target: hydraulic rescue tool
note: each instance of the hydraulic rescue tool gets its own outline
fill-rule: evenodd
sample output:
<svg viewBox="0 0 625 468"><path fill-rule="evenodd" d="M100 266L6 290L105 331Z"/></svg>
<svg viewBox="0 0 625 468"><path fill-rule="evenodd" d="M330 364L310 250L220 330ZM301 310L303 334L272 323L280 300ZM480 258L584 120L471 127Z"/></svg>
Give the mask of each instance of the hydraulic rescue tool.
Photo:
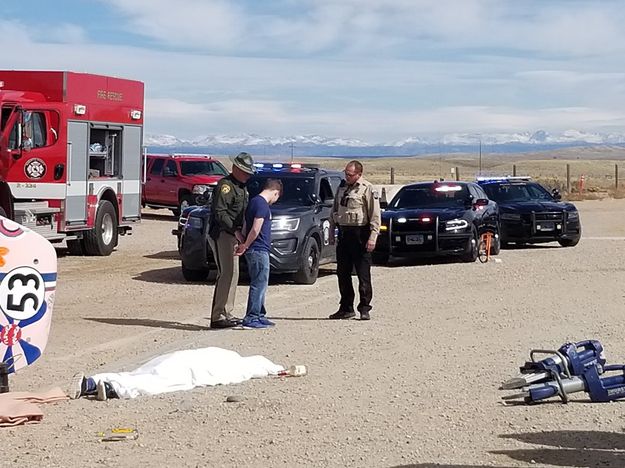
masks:
<svg viewBox="0 0 625 468"><path fill-rule="evenodd" d="M569 401L569 394L583 391L588 393L592 402L605 402L625 398L625 365L607 365L601 343L595 340L588 340L575 343L566 343L557 350L549 350L535 349L530 351L530 359L520 368L521 374L501 384L500 390L521 390L519 392L503 397L504 402L517 403L521 402L532 403L555 396L559 396L565 404ZM535 358L539 355L548 355L543 359L539 361ZM617 374L609 376L603 374L608 372Z"/></svg>

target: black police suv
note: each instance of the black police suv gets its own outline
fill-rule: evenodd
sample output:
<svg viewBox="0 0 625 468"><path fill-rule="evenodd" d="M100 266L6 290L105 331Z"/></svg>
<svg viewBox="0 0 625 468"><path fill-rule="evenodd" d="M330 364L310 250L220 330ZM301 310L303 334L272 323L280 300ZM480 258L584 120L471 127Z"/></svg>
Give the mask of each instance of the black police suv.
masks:
<svg viewBox="0 0 625 468"><path fill-rule="evenodd" d="M500 209L501 239L502 246L512 243L520 244L529 243L541 243L557 241L561 246L570 247L577 245L581 237L581 226L579 214L575 206L571 203L561 201L561 196L555 188L551 193L541 185L533 181L528 177L505 177L501 178L480 178L478 183L492 200L496 201Z"/></svg>
<svg viewBox="0 0 625 468"><path fill-rule="evenodd" d="M391 257L454 255L460 256L463 261L473 262L477 259L480 236L489 231L493 236L490 255L499 254L499 214L497 204L489 199L480 186L474 183L434 181L407 185L400 189L382 213L382 222L374 256L375 263L385 263Z"/></svg>
<svg viewBox="0 0 625 468"><path fill-rule="evenodd" d="M335 195L343 177L341 172L323 169L313 165L272 163L256 163L257 173L249 179L247 186L250 198L260 193L265 180L269 178L280 179L283 185L283 193L279 200L271 206L272 218L271 234L272 238L270 261L272 273L293 273L295 282L310 285L316 282L320 265L336 261L335 245L330 241L334 234L330 229L330 217ZM210 206L185 208L180 218L178 229L171 232L179 237L178 243L184 278L190 281L201 281L206 279L211 268L215 268L212 251L208 242Z"/></svg>

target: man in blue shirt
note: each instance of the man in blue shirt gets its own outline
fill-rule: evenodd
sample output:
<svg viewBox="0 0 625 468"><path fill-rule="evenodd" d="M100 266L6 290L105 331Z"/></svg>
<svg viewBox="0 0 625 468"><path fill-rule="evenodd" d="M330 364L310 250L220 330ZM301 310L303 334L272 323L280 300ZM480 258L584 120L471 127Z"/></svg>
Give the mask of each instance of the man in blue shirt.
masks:
<svg viewBox="0 0 625 468"><path fill-rule="evenodd" d="M271 246L271 213L270 206L277 201L282 192L282 184L280 180L274 179L267 179L261 193L255 197L249 202L245 215L245 229L247 233L245 241L236 248L236 255L241 255L245 253L245 257L248 268L250 283L246 314L242 323L243 328L252 329L267 328L275 324L267 319L264 303L268 284L270 267L269 254Z"/></svg>

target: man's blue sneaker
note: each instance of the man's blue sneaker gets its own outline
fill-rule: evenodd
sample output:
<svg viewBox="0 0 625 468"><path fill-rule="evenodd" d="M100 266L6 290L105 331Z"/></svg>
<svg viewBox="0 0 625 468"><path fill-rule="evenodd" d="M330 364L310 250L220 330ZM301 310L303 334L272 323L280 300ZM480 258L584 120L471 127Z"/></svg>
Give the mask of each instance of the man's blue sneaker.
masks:
<svg viewBox="0 0 625 468"><path fill-rule="evenodd" d="M275 326L275 323L269 320L264 316L260 317L259 321L263 324L272 327L270 326Z"/></svg>
<svg viewBox="0 0 625 468"><path fill-rule="evenodd" d="M262 329L269 328L269 326L265 324L264 324L259 320L257 319L249 321L243 320L241 327L244 329Z"/></svg>

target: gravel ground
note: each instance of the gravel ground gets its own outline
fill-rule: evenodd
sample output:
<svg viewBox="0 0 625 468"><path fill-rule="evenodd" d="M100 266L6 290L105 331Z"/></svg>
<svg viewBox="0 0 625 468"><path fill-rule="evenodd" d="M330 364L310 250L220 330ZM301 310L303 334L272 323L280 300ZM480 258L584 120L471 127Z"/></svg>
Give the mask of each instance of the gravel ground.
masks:
<svg viewBox="0 0 625 468"><path fill-rule="evenodd" d="M567 340L598 339L604 343L609 363L625 363L625 345L622 334L625 323L625 199L579 202L585 237L576 248L563 249L555 244L501 252L500 263L479 264L402 262L374 269L374 307L371 322L325 320L337 307L337 285L332 266L324 270L315 286L301 286L273 280L267 296L269 315L278 323L275 329L256 331L210 331L206 325L213 284L189 284L183 280L172 234L175 220L164 211L150 211L131 237L121 238L119 249L109 258L60 257L56 306L50 340L43 358L11 379L13 390L36 390L67 382L73 373L131 370L154 355L179 349L212 346L234 349L244 355L261 354L280 364L307 364L310 374L302 378L255 380L232 386L199 389L153 397L102 402L83 399L45 406L42 424L0 430L3 449L0 466L46 466L359 466L376 467L421 466L625 466L624 403L596 404L584 402L584 395L566 406L558 402L529 407L500 405L497 384L515 374L530 348L555 348ZM100 443L95 433L114 427L134 427L140 432L137 441ZM237 311L243 312L248 287L241 285L237 297ZM227 396L239 396L240 402L226 403Z"/></svg>

